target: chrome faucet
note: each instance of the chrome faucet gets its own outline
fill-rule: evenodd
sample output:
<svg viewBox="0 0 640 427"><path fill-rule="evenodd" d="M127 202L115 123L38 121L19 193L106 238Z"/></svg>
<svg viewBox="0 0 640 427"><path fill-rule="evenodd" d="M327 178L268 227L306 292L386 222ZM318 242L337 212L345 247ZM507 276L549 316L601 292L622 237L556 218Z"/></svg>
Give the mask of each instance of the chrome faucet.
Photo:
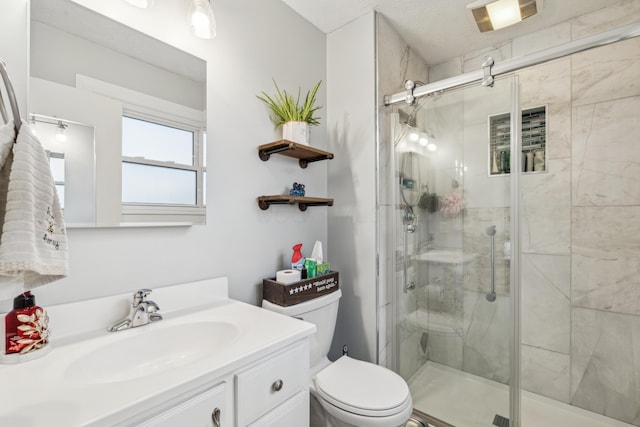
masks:
<svg viewBox="0 0 640 427"><path fill-rule="evenodd" d="M158 314L159 308L155 302L145 299L152 291L149 289L141 289L134 293L130 311L127 317L117 322L107 329L109 332L113 332L145 325L151 322L162 320L162 316L159 312Z"/></svg>

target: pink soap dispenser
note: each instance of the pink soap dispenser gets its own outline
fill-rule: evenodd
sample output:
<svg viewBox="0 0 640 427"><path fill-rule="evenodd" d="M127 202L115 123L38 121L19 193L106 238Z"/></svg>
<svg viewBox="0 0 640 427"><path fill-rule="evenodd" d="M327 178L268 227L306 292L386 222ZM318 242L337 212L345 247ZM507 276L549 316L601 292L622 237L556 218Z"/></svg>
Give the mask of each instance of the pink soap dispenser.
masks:
<svg viewBox="0 0 640 427"><path fill-rule="evenodd" d="M42 308L35 305L35 297L29 290L14 298L13 310L6 315L5 320L5 352L7 355L12 354L25 354L43 347L48 343L48 317L46 313Z"/></svg>

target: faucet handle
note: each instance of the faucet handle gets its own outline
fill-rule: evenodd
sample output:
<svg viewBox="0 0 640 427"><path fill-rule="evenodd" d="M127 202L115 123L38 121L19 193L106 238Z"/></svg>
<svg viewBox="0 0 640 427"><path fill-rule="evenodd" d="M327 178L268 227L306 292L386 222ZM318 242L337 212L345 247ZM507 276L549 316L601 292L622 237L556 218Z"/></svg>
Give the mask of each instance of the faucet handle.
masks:
<svg viewBox="0 0 640 427"><path fill-rule="evenodd" d="M145 300L147 308L147 312L150 313L154 313L159 311L160 309L158 305L153 301L147 300Z"/></svg>
<svg viewBox="0 0 640 427"><path fill-rule="evenodd" d="M144 288L140 289L134 294L133 299L133 304L134 306L138 305L145 300L148 295L152 292L152 290Z"/></svg>

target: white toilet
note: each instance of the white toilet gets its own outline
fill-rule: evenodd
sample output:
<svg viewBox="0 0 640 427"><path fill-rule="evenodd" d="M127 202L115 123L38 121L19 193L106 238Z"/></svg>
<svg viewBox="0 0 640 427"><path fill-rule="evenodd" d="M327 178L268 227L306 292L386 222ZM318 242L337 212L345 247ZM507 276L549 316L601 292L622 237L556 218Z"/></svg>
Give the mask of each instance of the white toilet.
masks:
<svg viewBox="0 0 640 427"><path fill-rule="evenodd" d="M332 363L327 357L334 333L341 291L338 290L330 294L288 307L283 307L264 300L262 304L263 308L307 321L316 325L317 331L310 339L310 361L311 427L404 427L412 412L412 399L406 382L394 372L378 365L344 356Z"/></svg>

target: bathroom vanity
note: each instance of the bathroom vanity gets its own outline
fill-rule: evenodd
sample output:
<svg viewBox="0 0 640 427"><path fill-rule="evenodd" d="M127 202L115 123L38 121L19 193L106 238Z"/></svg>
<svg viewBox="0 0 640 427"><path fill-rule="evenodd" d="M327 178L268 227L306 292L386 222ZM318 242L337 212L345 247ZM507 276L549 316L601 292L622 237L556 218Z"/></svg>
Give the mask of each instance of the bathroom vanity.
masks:
<svg viewBox="0 0 640 427"><path fill-rule="evenodd" d="M116 332L107 332L108 327L126 314L131 304L131 294L48 307L52 335L50 352L37 359L13 365L0 365L0 425L41 426L118 426L173 427L177 425L192 426L303 426L309 423L309 393L308 389L309 349L308 337L316 331L314 325L229 299L226 278L219 278L156 289L148 296L158 304L163 320Z"/></svg>

